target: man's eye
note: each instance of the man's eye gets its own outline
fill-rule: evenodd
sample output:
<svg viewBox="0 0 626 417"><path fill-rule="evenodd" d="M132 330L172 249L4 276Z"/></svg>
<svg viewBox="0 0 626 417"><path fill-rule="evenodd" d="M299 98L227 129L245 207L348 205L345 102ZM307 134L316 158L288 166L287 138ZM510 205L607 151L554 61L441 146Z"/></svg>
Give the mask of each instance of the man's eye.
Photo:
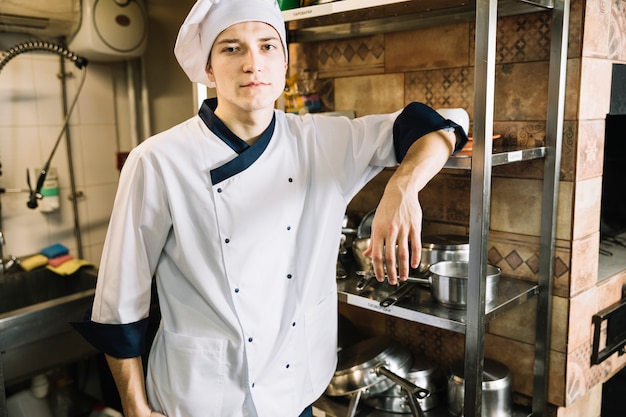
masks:
<svg viewBox="0 0 626 417"><path fill-rule="evenodd" d="M232 53L237 51L238 49L238 48L234 46L231 46L223 48L223 52L228 53Z"/></svg>
<svg viewBox="0 0 626 417"><path fill-rule="evenodd" d="M265 46L264 44L264 49L267 50L272 50L276 49L276 46L272 44L266 44Z"/></svg>

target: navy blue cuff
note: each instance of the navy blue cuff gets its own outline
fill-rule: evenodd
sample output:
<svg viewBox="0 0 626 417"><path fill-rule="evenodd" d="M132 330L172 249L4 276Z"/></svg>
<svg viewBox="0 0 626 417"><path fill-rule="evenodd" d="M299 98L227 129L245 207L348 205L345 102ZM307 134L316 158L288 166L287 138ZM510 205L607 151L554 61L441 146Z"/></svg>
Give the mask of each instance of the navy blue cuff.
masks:
<svg viewBox="0 0 626 417"><path fill-rule="evenodd" d="M146 351L145 337L148 327L149 319L147 318L136 322L127 324L106 324L98 323L88 320L70 323L87 341L100 351L116 358L129 358L142 356Z"/></svg>
<svg viewBox="0 0 626 417"><path fill-rule="evenodd" d="M407 105L394 122L393 133L393 139L397 161L401 162L404 158L410 147L413 143L426 134L443 129L454 129L456 140L455 148L453 154L461 150L468 140L467 132L460 126L451 120L443 118L440 114L430 107L422 103L414 102Z"/></svg>

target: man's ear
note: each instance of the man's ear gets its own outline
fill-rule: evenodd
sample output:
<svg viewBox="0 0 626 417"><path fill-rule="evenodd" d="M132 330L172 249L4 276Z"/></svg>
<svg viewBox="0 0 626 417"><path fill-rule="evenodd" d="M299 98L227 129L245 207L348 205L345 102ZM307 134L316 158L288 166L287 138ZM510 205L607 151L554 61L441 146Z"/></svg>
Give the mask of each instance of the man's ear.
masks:
<svg viewBox="0 0 626 417"><path fill-rule="evenodd" d="M208 62L205 68L205 71L210 82L214 83L215 82L215 78L213 74L212 68Z"/></svg>

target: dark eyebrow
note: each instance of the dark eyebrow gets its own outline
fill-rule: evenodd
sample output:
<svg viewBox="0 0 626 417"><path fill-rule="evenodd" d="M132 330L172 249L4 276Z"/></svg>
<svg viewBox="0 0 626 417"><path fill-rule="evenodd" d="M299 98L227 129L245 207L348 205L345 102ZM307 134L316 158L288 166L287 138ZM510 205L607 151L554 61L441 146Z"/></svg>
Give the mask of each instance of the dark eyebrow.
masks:
<svg viewBox="0 0 626 417"><path fill-rule="evenodd" d="M215 43L220 44L226 44L237 43L241 42L239 38L224 38ZM279 37L275 36L271 36L271 37L260 38L259 41L262 42L275 41L280 42L280 41Z"/></svg>

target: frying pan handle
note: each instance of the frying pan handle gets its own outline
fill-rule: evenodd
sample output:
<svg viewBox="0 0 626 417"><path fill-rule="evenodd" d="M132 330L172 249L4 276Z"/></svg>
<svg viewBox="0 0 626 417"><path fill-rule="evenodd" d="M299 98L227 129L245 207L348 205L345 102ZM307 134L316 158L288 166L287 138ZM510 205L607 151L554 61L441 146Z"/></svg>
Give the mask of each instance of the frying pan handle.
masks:
<svg viewBox="0 0 626 417"><path fill-rule="evenodd" d="M356 290L359 292L363 291L371 282L375 280L375 276L373 272L367 271L363 277L357 282L356 286Z"/></svg>
<svg viewBox="0 0 626 417"><path fill-rule="evenodd" d="M398 289L396 290L386 298L380 302L380 307L389 307L395 304L412 290L415 289L415 285L411 282L407 282Z"/></svg>
<svg viewBox="0 0 626 417"><path fill-rule="evenodd" d="M404 378L402 378L383 366L380 366L375 369L377 374L378 375L382 374L406 390L409 401L409 405L414 416L425 417L425 415L419 404L418 399L424 399L430 395L430 391L419 387Z"/></svg>

